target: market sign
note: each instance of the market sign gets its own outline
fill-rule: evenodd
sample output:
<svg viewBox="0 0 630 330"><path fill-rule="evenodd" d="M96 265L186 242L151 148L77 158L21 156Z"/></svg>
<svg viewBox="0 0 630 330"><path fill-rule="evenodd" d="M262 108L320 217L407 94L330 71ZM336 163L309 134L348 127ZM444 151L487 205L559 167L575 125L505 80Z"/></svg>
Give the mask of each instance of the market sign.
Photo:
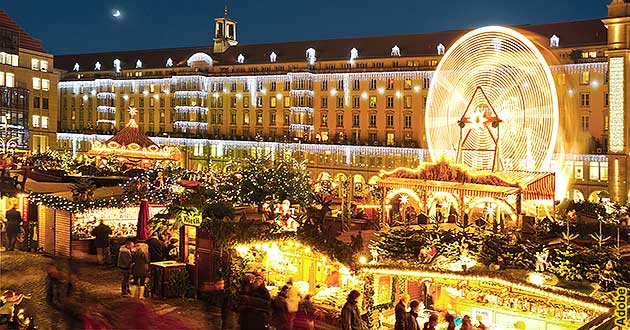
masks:
<svg viewBox="0 0 630 330"><path fill-rule="evenodd" d="M200 212L196 209L191 209L187 210L182 210L179 214L179 218L181 222L185 225L188 225L198 227L201 225L203 217L202 218L202 213Z"/></svg>

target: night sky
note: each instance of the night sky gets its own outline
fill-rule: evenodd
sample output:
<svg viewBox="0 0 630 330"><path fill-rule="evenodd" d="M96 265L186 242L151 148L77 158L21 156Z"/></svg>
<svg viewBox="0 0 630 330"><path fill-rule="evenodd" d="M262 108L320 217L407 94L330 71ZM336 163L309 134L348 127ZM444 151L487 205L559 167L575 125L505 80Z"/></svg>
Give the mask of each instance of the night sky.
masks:
<svg viewBox="0 0 630 330"><path fill-rule="evenodd" d="M476 27L493 24L508 25L531 24L606 17L608 0L408 0L348 0L344 1L334 0L306 1L243 0L228 2L231 18L237 20L237 36L240 43L255 43L430 32ZM40 39L48 52L56 54L211 45L213 18L222 16L225 1L207 0L120 0L116 1L90 0L28 1L4 0L1 7L28 32L36 38ZM111 16L117 8L121 13L120 17Z"/></svg>

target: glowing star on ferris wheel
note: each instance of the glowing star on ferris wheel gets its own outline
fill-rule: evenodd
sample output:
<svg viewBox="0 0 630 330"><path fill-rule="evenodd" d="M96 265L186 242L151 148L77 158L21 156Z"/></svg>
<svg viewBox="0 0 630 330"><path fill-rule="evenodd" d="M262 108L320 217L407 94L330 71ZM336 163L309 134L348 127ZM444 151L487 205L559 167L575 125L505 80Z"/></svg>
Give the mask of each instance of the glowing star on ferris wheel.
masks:
<svg viewBox="0 0 630 330"><path fill-rule="evenodd" d="M128 112L131 117L134 117L137 113L137 109L135 107L131 107L131 105L128 109Z"/></svg>
<svg viewBox="0 0 630 330"><path fill-rule="evenodd" d="M477 86L467 106L458 123L460 129L460 139L458 145L457 160L458 164L462 162L462 156L464 152L487 152L491 151L494 152L492 170L502 170L502 165L499 156L499 125L502 121L499 117L483 89L481 86ZM490 144L486 143L486 148L479 148L479 144L476 139L490 141Z"/></svg>

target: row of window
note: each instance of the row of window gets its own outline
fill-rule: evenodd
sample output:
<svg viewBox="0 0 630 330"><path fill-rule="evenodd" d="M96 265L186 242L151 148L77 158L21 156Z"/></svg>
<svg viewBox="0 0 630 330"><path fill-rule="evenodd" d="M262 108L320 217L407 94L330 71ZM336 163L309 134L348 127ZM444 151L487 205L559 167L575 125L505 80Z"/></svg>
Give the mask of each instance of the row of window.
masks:
<svg viewBox="0 0 630 330"><path fill-rule="evenodd" d="M32 118L32 126L35 128L40 128L40 127L45 129L48 128L48 117L46 116L33 115Z"/></svg>
<svg viewBox="0 0 630 330"><path fill-rule="evenodd" d="M42 79L38 77L33 77L32 80L32 85L34 90L38 90L49 91L50 87L50 80L48 79Z"/></svg>
<svg viewBox="0 0 630 330"><path fill-rule="evenodd" d="M39 71L46 72L48 71L48 61L46 60L41 60L34 58L32 58L31 61L31 69L35 71Z"/></svg>
<svg viewBox="0 0 630 330"><path fill-rule="evenodd" d="M15 87L15 75L12 73L7 72L7 73L0 71L0 86L13 87Z"/></svg>
<svg viewBox="0 0 630 330"><path fill-rule="evenodd" d="M19 59L18 55L6 53L4 52L0 52L0 64L12 65L17 67L19 64Z"/></svg>
<svg viewBox="0 0 630 330"><path fill-rule="evenodd" d="M336 113L336 127L344 127L344 113ZM394 114L386 114L386 128L394 128ZM369 114L369 128L376 128L377 124L377 114ZM360 114L352 114L352 127L356 128L360 127ZM404 115L404 128L412 128L412 115ZM321 126L325 127L328 126L328 114L324 113L320 118Z"/></svg>

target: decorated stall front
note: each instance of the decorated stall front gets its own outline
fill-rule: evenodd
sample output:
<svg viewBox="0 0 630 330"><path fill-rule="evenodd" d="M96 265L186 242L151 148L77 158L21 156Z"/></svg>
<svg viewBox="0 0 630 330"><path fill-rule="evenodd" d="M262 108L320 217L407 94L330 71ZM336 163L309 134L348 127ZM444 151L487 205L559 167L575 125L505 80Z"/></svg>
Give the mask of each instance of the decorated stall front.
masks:
<svg viewBox="0 0 630 330"><path fill-rule="evenodd" d="M430 313L439 311L438 315L448 312L455 317L456 323L460 323L464 315L470 315L473 325L482 323L489 329L512 329L563 330L575 329L610 312L610 307L590 297L551 286L538 286L519 280L502 278L493 273L452 273L400 268L368 267L362 269L366 277L366 297L370 306L372 324L376 326L380 324L393 324L393 307L401 295L406 293L410 295L412 300L418 300L426 313L420 313L418 320L421 326L427 320ZM443 316L439 319L444 322Z"/></svg>
<svg viewBox="0 0 630 330"><path fill-rule="evenodd" d="M555 173L541 172L510 171L496 172L472 170L464 165L452 164L445 160L434 163L426 163L418 169L401 168L381 173L377 184L381 189L383 217L387 222L426 223L431 221L444 222L467 221L471 222L480 218L503 225L516 224L519 215L527 213L529 209L538 207L553 208L555 181Z"/></svg>

